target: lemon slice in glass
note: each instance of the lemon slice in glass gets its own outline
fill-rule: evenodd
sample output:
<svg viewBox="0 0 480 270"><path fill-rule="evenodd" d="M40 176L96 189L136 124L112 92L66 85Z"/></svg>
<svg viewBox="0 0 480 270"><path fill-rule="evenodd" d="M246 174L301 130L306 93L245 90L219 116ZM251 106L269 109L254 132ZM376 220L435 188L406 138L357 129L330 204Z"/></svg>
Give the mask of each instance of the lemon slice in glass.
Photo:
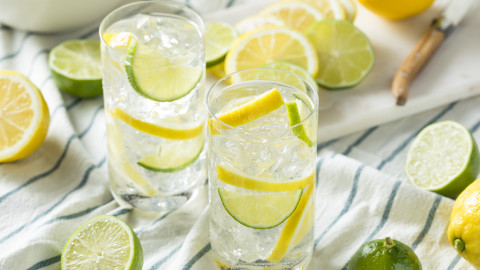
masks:
<svg viewBox="0 0 480 270"><path fill-rule="evenodd" d="M206 22L205 43L205 48L206 66L211 67L223 62L226 54L230 49L235 41L237 37L237 32L234 26L223 22Z"/></svg>
<svg viewBox="0 0 480 270"><path fill-rule="evenodd" d="M413 142L408 152L406 161L405 170L407 176L411 183L421 188L441 194L448 197L454 198L460 194L466 187L476 179L480 170L480 155L478 147L469 130L459 123L452 121L442 121L428 126L419 133Z"/></svg>
<svg viewBox="0 0 480 270"><path fill-rule="evenodd" d="M312 25L307 31L307 35L314 45L318 56L318 64L319 71L315 78L318 84L328 89L337 89L353 87L362 81L369 73L373 67L375 58L372 46L368 38L361 31L348 21L328 20L323 20Z"/></svg>
<svg viewBox="0 0 480 270"><path fill-rule="evenodd" d="M289 191L285 192L260 193L248 192L240 192L230 191L220 188L218 190L220 198L225 209L234 219L243 225L251 228L260 229L267 229L275 227L284 222L294 211L296 209L302 195L302 190Z"/></svg>
<svg viewBox="0 0 480 270"><path fill-rule="evenodd" d="M13 71L0 71L0 162L12 162L27 157L37 149L43 142L47 134L50 120L49 111L48 107L40 91L28 78L21 74Z"/></svg>
<svg viewBox="0 0 480 270"><path fill-rule="evenodd" d="M70 40L62 43L53 48L50 53L48 58L48 62L53 81L58 88L74 96L84 98L89 98L98 96L102 94L102 70L100 48L100 42L97 40Z"/></svg>
<svg viewBox="0 0 480 270"><path fill-rule="evenodd" d="M127 59L128 64L125 67L128 79L132 87L136 92L145 97L156 101L167 102L179 99L190 93L197 85L203 75L203 68L191 64L189 57L175 57L169 56L159 50L154 41L147 43L140 42L133 38L129 43Z"/></svg>
<svg viewBox="0 0 480 270"><path fill-rule="evenodd" d="M87 221L77 228L68 240L61 254L61 269L75 270L86 269L118 269L141 270L143 265L143 252L141 244L136 234L127 223L113 216L106 215L102 215L93 218Z"/></svg>
<svg viewBox="0 0 480 270"><path fill-rule="evenodd" d="M285 61L299 66L303 68L313 76L317 73L318 67L318 62L315 49L307 37L302 33L293 29L280 27L282 28L268 28L250 32L238 38L228 53L225 60L225 72L228 74L242 70L261 67L269 63L279 61ZM232 76L233 82L239 81L243 81L250 78L239 78Z"/></svg>

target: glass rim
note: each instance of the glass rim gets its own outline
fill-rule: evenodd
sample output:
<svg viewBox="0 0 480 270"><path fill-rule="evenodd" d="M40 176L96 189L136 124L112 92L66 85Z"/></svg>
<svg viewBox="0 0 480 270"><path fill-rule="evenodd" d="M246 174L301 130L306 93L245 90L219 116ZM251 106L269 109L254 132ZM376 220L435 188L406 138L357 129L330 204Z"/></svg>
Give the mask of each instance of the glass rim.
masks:
<svg viewBox="0 0 480 270"><path fill-rule="evenodd" d="M147 7L150 5L161 6L170 5L179 7L181 9L186 11L196 19L194 20L198 20L198 23L188 18L185 19L195 25L199 31L202 39L204 38L205 34L205 23L203 19L197 11L190 7L184 4L177 1L169 0L154 0L156 1L149 0L144 1L140 1L127 4L121 6L113 10L106 15L102 20L99 27L99 37L101 42L110 49L116 51L120 52L115 48L111 46L104 40L103 35L106 29L105 25L108 20L119 12L133 8L137 6ZM179 17L183 17L181 16L169 13L164 13L162 14L174 15ZM114 21L112 24L122 19L129 18L125 17ZM190 51L193 47L189 49ZM122 54L127 54L126 52Z"/></svg>
<svg viewBox="0 0 480 270"><path fill-rule="evenodd" d="M306 94L313 102L314 107L307 116L298 123L289 128L294 128L298 126L302 125L311 118L314 114L318 114L318 94L314 87L304 78L296 74L289 71L279 69L271 68L262 67L258 68L253 68L237 71L224 76L215 82L208 90L206 94L206 107L208 114L212 116L214 120L219 122L222 125L230 129L235 129L239 127L232 126L223 122L212 112L209 100L210 95L213 93L214 88L219 87L220 83L225 82L229 78L234 76L240 73L258 70L270 70L277 71L289 74L294 76L304 82L313 93L312 95L309 95L308 92ZM269 80L249 80L243 82L267 81L272 82L280 84L288 85L291 87L295 87L288 84L280 82ZM305 91L298 89L303 92Z"/></svg>

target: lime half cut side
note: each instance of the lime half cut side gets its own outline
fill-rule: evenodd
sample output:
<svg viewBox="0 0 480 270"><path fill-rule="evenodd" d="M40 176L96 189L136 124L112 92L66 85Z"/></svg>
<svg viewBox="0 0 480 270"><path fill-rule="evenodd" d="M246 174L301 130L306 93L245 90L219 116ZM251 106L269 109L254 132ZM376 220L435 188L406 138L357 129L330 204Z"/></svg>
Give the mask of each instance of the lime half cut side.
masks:
<svg viewBox="0 0 480 270"><path fill-rule="evenodd" d="M211 67L220 63L223 61L227 53L230 49L237 38L237 32L234 26L223 22L206 22L205 44L205 48L206 66Z"/></svg>
<svg viewBox="0 0 480 270"><path fill-rule="evenodd" d="M141 95L149 99L162 102L167 102L179 99L187 95L194 89L201 79L203 75L203 68L191 65L189 57L172 57L167 55L159 50L154 42L153 44L140 42L133 38L129 43L127 58L128 63L125 67L129 82L134 90Z"/></svg>
<svg viewBox="0 0 480 270"><path fill-rule="evenodd" d="M360 83L370 72L374 64L375 57L372 45L366 35L357 28L351 22L344 20L323 20L315 23L308 29L306 33L316 50L318 58L318 72L315 79L319 85L327 89L340 89L352 87Z"/></svg>
<svg viewBox="0 0 480 270"><path fill-rule="evenodd" d="M57 87L67 93L80 98L89 98L98 96L102 94L102 68L101 61L100 44L98 40L70 40L62 43L53 48L50 53L48 58L48 62L52 78Z"/></svg>
<svg viewBox="0 0 480 270"><path fill-rule="evenodd" d="M82 224L69 238L62 252L61 259L61 269L67 270L86 269L118 269L141 270L143 265L143 252L141 244L135 233L128 224L115 217L107 215L102 215L93 218Z"/></svg>
<svg viewBox="0 0 480 270"><path fill-rule="evenodd" d="M144 156L137 164L149 170L163 172L175 172L184 169L195 162L203 151L204 143L203 136L199 136L191 140L177 141L163 141L158 147L158 151Z"/></svg>
<svg viewBox="0 0 480 270"><path fill-rule="evenodd" d="M260 229L266 229L276 227L285 221L295 210L299 202L302 195L302 190L289 191L285 192L260 193L256 192L242 192L230 191L220 188L218 190L220 198L225 209L233 218L243 225L251 228Z"/></svg>
<svg viewBox="0 0 480 270"><path fill-rule="evenodd" d="M478 148L469 130L459 123L452 121L442 121L428 126L419 133L413 142L408 152L405 167L406 174L411 183L419 187L428 190L433 191L448 197L454 198L460 194L467 186L475 180L479 172L480 166L480 156Z"/></svg>

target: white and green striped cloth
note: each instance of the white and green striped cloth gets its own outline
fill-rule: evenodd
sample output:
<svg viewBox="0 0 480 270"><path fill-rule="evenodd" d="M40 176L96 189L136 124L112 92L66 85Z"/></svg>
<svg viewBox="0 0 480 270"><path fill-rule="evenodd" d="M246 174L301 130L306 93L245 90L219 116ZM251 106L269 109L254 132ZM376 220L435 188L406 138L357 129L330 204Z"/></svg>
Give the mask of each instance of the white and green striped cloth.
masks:
<svg viewBox="0 0 480 270"><path fill-rule="evenodd" d="M155 214L120 208L110 194L106 170L105 128L102 98L78 99L63 93L55 87L48 70L47 57L50 50L63 40L98 38L98 25L85 30L59 35L44 35L22 32L2 26L0 30L0 69L15 70L28 76L42 91L50 110L51 121L48 135L42 146L29 157L14 163L0 164L0 269L59 269L61 251L70 234L83 222L97 215L106 214L114 215L128 222L139 236L144 250L144 269L216 269L208 237L208 197L206 188L179 210ZM470 264L460 257L448 242L445 233L453 200L417 188L408 183L403 173L404 162L408 147L418 132L428 124L442 120L455 120L465 125L480 143L480 96L450 104L409 117L319 144L318 153L315 231L315 249L309 269L345 269L350 257L363 242L388 236L399 240L412 247L421 260L424 269L471 269ZM247 1L208 1L211 6L203 6L203 12L239 4ZM199 9L199 5L192 0L186 2Z"/></svg>

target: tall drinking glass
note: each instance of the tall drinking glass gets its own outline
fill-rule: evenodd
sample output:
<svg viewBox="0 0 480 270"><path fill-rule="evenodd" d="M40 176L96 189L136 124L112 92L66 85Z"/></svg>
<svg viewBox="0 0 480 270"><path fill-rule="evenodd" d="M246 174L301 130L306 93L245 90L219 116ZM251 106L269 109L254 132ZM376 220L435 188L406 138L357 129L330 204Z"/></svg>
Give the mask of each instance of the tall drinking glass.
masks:
<svg viewBox="0 0 480 270"><path fill-rule="evenodd" d="M120 204L139 208L145 210L164 210L176 208L185 203L206 179L206 156L204 146L204 127L206 112L204 103L205 91L204 23L199 15L191 9L177 2L171 1L141 1L121 7L107 15L100 27L102 53L105 114L107 129L109 181L113 195Z"/></svg>
<svg viewBox="0 0 480 270"><path fill-rule="evenodd" d="M208 161L210 216L210 239L215 259L222 269L303 269L310 261L313 248L313 236L316 150L318 101L316 88L302 78L289 72L269 69L252 69L234 73L218 81L207 93L208 127Z"/></svg>

